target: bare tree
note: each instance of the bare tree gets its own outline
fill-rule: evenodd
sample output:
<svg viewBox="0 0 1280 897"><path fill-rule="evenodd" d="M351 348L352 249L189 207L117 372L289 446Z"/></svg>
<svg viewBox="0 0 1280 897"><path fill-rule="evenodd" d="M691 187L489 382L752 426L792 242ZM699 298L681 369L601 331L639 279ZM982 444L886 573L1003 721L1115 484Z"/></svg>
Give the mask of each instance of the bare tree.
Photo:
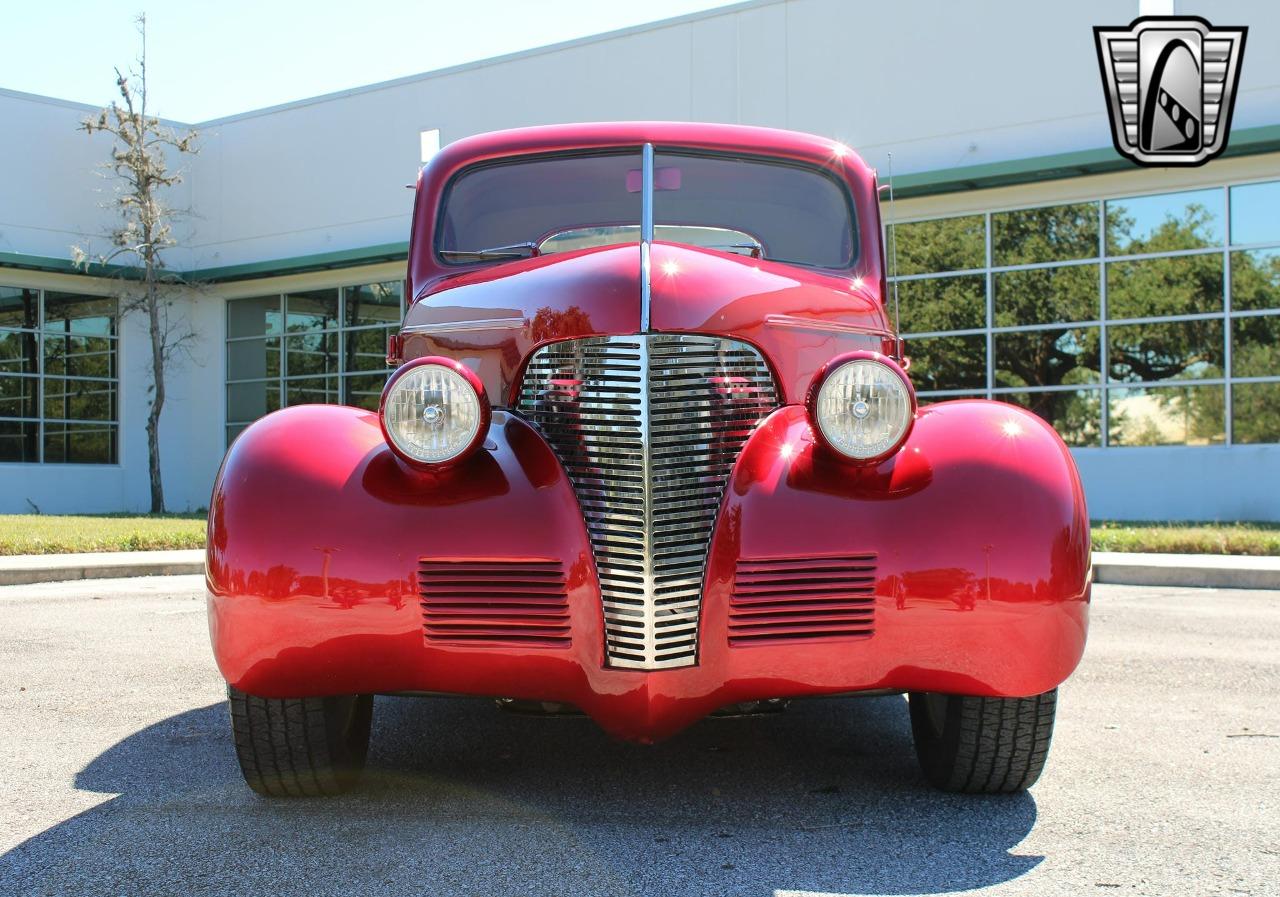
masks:
<svg viewBox="0 0 1280 897"><path fill-rule="evenodd" d="M145 14L136 19L141 41L141 54L128 76L115 69L119 99L81 123L80 129L91 135L104 131L115 138L110 161L103 166L115 183L113 206L121 220L108 234L112 250L93 259L101 264L123 264L133 288L120 290L121 314L141 313L146 315L151 347L150 405L146 423L149 457L151 513L162 513L165 509L160 459L159 424L166 397L165 373L178 354L187 350L196 335L184 317L172 315L175 293L183 284L181 277L165 270L162 252L176 244L172 225L181 213L164 202L164 193L182 180L180 171L169 169L169 154L195 154L196 131L176 132L147 112L146 31ZM72 247L76 263L87 269L90 256L86 249Z"/></svg>

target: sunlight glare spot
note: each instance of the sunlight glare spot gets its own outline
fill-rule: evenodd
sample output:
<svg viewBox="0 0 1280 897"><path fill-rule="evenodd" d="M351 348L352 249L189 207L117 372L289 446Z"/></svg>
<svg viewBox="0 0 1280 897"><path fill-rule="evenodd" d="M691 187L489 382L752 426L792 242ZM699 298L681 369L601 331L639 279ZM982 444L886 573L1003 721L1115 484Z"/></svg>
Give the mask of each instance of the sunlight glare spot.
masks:
<svg viewBox="0 0 1280 897"><path fill-rule="evenodd" d="M661 263L661 269L666 276L673 276L679 273L679 265L677 261L672 259L668 259Z"/></svg>
<svg viewBox="0 0 1280 897"><path fill-rule="evenodd" d="M1018 420L1009 419L1001 424L1001 431L1006 438L1016 438L1023 434L1023 426Z"/></svg>

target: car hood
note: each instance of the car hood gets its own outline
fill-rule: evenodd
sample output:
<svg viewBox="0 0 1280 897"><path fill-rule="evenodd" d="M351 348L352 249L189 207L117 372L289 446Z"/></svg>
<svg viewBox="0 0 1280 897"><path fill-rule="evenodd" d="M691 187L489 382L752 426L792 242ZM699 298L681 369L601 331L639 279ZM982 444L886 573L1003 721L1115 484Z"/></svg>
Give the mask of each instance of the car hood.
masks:
<svg viewBox="0 0 1280 897"><path fill-rule="evenodd" d="M637 334L641 329L643 295L640 245L625 244L507 262L445 280L417 299L406 316L404 327L404 359L438 354L463 361L478 372L496 406L507 406L528 356L544 343L580 337ZM832 356L855 349L883 350L890 335L877 282L867 283L854 274L837 274L680 244L658 242L651 245L649 272L649 331L712 334L749 342L761 350L775 373L786 403L801 402L813 376Z"/></svg>

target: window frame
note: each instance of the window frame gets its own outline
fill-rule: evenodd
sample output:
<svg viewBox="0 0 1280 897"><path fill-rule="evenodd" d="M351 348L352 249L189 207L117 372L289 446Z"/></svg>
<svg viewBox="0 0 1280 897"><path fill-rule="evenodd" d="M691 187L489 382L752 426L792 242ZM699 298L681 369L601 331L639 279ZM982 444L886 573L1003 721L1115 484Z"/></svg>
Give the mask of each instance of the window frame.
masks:
<svg viewBox="0 0 1280 897"><path fill-rule="evenodd" d="M74 465L78 467L118 467L122 466L120 434L122 427L124 397L121 374L122 339L120 302L118 297L111 294L64 289L48 289L40 287L15 286L5 283L0 286L18 290L31 290L37 293L36 327L0 328L5 333L29 334L35 337L36 371L4 373L4 377L30 381L36 384L34 415L0 415L0 423L36 425L35 460L0 460L0 464L7 468L24 465ZM47 392L46 383L51 380L107 384L108 388L114 391L113 412L109 418L99 420L50 416L45 413ZM79 374L48 374L47 367L46 340L61 336L88 337L105 341L109 344L110 366L116 375L107 377ZM109 315L112 333L104 335L53 331L46 316L47 293L110 302L113 307ZM49 428L45 425L53 425L66 433L73 427L105 428L109 433L108 457L114 460L91 461L47 460L45 444Z"/></svg>
<svg viewBox="0 0 1280 897"><path fill-rule="evenodd" d="M292 290L287 289L225 300L223 349L225 369L223 386L224 416L224 433L228 447L242 430L261 417L290 406L288 399L290 384L324 381L327 394L330 382L336 384L337 401L324 403L349 405L349 386L353 379L374 376L389 377L393 370L385 366L379 370L347 369L347 343L349 334L376 331L384 333L400 330L407 305L403 281L383 279L333 285L318 285ZM338 292L337 315L332 326L293 332L288 331L287 296L331 289ZM348 325L347 303L349 292L380 284L392 286L398 295L398 313L396 322ZM288 358L288 340L308 334L332 335L335 339L337 367L333 372L290 375ZM272 340L278 341L279 369L275 375L259 377L233 377L229 350L233 344L259 342L265 344ZM234 303L240 301L260 301L274 299L275 311L279 316L280 330L274 334L269 332L231 337L229 323ZM278 406L253 419L233 418L229 395L230 387L246 384L274 385L278 393ZM266 306L266 313L270 313L272 307Z"/></svg>

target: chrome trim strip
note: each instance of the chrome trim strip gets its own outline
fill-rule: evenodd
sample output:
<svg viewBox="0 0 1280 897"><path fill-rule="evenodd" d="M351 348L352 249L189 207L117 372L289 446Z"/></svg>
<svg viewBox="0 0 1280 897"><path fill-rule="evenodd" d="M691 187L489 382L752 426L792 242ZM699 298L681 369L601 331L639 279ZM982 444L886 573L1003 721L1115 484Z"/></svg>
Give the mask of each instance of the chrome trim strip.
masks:
<svg viewBox="0 0 1280 897"><path fill-rule="evenodd" d="M641 295L640 332L648 332L650 328L651 283L650 246L654 238L654 149L652 144L646 142L642 151L642 191L640 261Z"/></svg>
<svg viewBox="0 0 1280 897"><path fill-rule="evenodd" d="M778 313L765 315L764 321L765 325L790 327L893 338L894 333L888 330L872 328L835 321L809 318Z"/></svg>
<svg viewBox="0 0 1280 897"><path fill-rule="evenodd" d="M403 333L441 333L496 329L519 329L525 327L526 319L521 316L451 322L441 322L428 324L408 325L402 328Z"/></svg>

